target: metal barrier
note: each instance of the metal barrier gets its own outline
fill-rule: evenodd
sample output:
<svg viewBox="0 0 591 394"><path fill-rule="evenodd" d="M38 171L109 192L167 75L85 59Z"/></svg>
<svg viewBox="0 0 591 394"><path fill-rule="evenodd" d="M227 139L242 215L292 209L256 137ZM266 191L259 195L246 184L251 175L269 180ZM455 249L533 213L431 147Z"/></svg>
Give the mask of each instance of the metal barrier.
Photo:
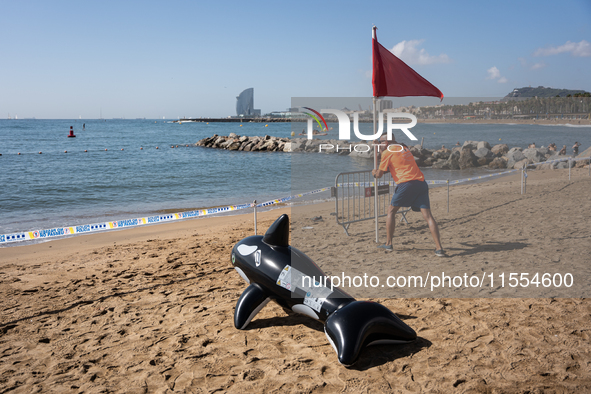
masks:
<svg viewBox="0 0 591 394"><path fill-rule="evenodd" d="M370 171L356 171L352 172L339 173L335 179L335 187L331 189L331 197L335 197L335 208L337 224L341 225L349 236L348 229L351 223L375 219L375 197L374 179ZM378 191L377 208L379 217L387 216L388 208L391 201L395 185L390 173L386 172L383 177L378 180ZM397 211L402 216L400 222L404 221L408 224L406 214L411 208Z"/></svg>

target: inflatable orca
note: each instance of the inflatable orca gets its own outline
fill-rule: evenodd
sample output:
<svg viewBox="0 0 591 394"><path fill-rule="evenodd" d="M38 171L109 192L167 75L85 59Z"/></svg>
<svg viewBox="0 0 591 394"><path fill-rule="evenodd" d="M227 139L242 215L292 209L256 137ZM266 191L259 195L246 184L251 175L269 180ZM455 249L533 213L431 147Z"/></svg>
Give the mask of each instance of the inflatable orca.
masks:
<svg viewBox="0 0 591 394"><path fill-rule="evenodd" d="M261 309L272 299L281 306L311 317L323 323L326 336L337 353L339 362L345 365L351 365L357 360L362 347L374 344L406 343L416 339L416 333L387 308L375 302L357 301L339 288L330 289L321 278L327 278L322 270L308 257L296 248L289 246L289 219L287 215L281 215L270 227L264 236L250 236L238 242L232 250L232 263L235 269L249 285L238 300L235 311L234 324L237 329L244 329Z"/></svg>

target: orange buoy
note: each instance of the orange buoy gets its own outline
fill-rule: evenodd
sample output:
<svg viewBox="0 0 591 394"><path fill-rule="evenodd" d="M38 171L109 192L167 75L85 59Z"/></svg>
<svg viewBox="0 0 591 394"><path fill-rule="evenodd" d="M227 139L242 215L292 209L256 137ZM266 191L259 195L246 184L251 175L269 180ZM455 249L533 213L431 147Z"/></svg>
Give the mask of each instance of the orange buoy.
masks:
<svg viewBox="0 0 591 394"><path fill-rule="evenodd" d="M21 155L20 151L19 153L18 151L18 155Z"/></svg>
<svg viewBox="0 0 591 394"><path fill-rule="evenodd" d="M140 147L140 150L143 150L143 147Z"/></svg>
<svg viewBox="0 0 591 394"><path fill-rule="evenodd" d="M87 152L87 150L84 150L84 152Z"/></svg>
<svg viewBox="0 0 591 394"><path fill-rule="evenodd" d="M123 149L122 147L121 151L125 150Z"/></svg>
<svg viewBox="0 0 591 394"><path fill-rule="evenodd" d="M156 147L156 149L159 149L159 147Z"/></svg>
<svg viewBox="0 0 591 394"><path fill-rule="evenodd" d="M67 150L65 150L64 153L67 153Z"/></svg>
<svg viewBox="0 0 591 394"><path fill-rule="evenodd" d="M40 152L39 150L39 154L42 154L41 150Z"/></svg>
<svg viewBox="0 0 591 394"><path fill-rule="evenodd" d="M105 149L106 152L108 149Z"/></svg>

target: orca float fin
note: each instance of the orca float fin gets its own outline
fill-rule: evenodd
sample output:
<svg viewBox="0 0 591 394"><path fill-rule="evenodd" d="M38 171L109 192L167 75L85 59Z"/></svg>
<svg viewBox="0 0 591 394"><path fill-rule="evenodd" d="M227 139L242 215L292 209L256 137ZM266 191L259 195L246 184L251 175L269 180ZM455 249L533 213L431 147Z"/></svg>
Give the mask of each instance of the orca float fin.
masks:
<svg viewBox="0 0 591 394"><path fill-rule="evenodd" d="M287 214L283 214L271 225L265 234L262 241L271 246L278 246L285 247L289 246L289 218Z"/></svg>
<svg viewBox="0 0 591 394"><path fill-rule="evenodd" d="M340 363L347 366L351 365L357 361L362 347L374 344L394 344L407 343L416 339L416 333L385 306L374 302L360 301L354 301L335 311L325 322L325 333L329 341L337 353L338 359Z"/></svg>
<svg viewBox="0 0 591 394"><path fill-rule="evenodd" d="M238 301L235 309L234 322L236 328L241 330L245 328L259 311L270 301L270 299L265 291L258 284L254 283L249 285L242 294Z"/></svg>

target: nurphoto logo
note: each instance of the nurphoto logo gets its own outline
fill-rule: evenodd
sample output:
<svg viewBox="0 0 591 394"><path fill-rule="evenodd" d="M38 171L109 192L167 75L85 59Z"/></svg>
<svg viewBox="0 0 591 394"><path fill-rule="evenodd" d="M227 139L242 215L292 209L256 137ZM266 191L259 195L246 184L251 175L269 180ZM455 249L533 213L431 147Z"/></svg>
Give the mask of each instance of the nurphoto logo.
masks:
<svg viewBox="0 0 591 394"><path fill-rule="evenodd" d="M307 122L307 139L313 139L313 119L317 122L321 130L328 130L326 121L322 114L332 114L336 116L339 124L339 140L351 140L351 122L349 116L341 110L333 109L321 109L319 112L308 107L302 107L299 111L311 117ZM397 129L403 131L408 138L414 141L419 140L408 130L417 124L417 119L415 115L408 113L400 113L388 112L386 115L386 132L389 140L392 138L392 130ZM379 111L378 116L378 131L374 134L368 135L362 134L359 130L359 112L353 112L353 130L356 137L362 140L370 141L378 139L382 136L384 125L383 121L384 113ZM410 123L393 123L394 118L398 119L403 118L410 119Z"/></svg>
<svg viewBox="0 0 591 394"><path fill-rule="evenodd" d="M349 117L345 112L335 109L322 109L318 111L308 107L301 107L299 110L310 117L307 121L307 139L312 140L314 135L313 124L315 120L321 130L328 131L328 127L325 119L321 114L331 114L337 117L339 132L339 140L351 140L351 121ZM386 133L388 140L392 140L392 134L393 130L401 130L410 140L415 141L419 140L408 130L417 124L417 119L415 115L408 113L389 112L385 114L386 122ZM353 131L355 136L361 140L370 141L379 139L384 134L384 112L379 112L377 118L378 127L376 133L368 135L361 133L359 129L359 112L353 112ZM411 122L399 123L394 123L394 119L409 119ZM368 144L366 150L358 150L359 145L355 145L355 151L368 151L371 149ZM332 149L335 147L330 144L321 144L320 151L322 151L322 145L329 145L331 146L324 149ZM395 148L396 144L391 147Z"/></svg>

